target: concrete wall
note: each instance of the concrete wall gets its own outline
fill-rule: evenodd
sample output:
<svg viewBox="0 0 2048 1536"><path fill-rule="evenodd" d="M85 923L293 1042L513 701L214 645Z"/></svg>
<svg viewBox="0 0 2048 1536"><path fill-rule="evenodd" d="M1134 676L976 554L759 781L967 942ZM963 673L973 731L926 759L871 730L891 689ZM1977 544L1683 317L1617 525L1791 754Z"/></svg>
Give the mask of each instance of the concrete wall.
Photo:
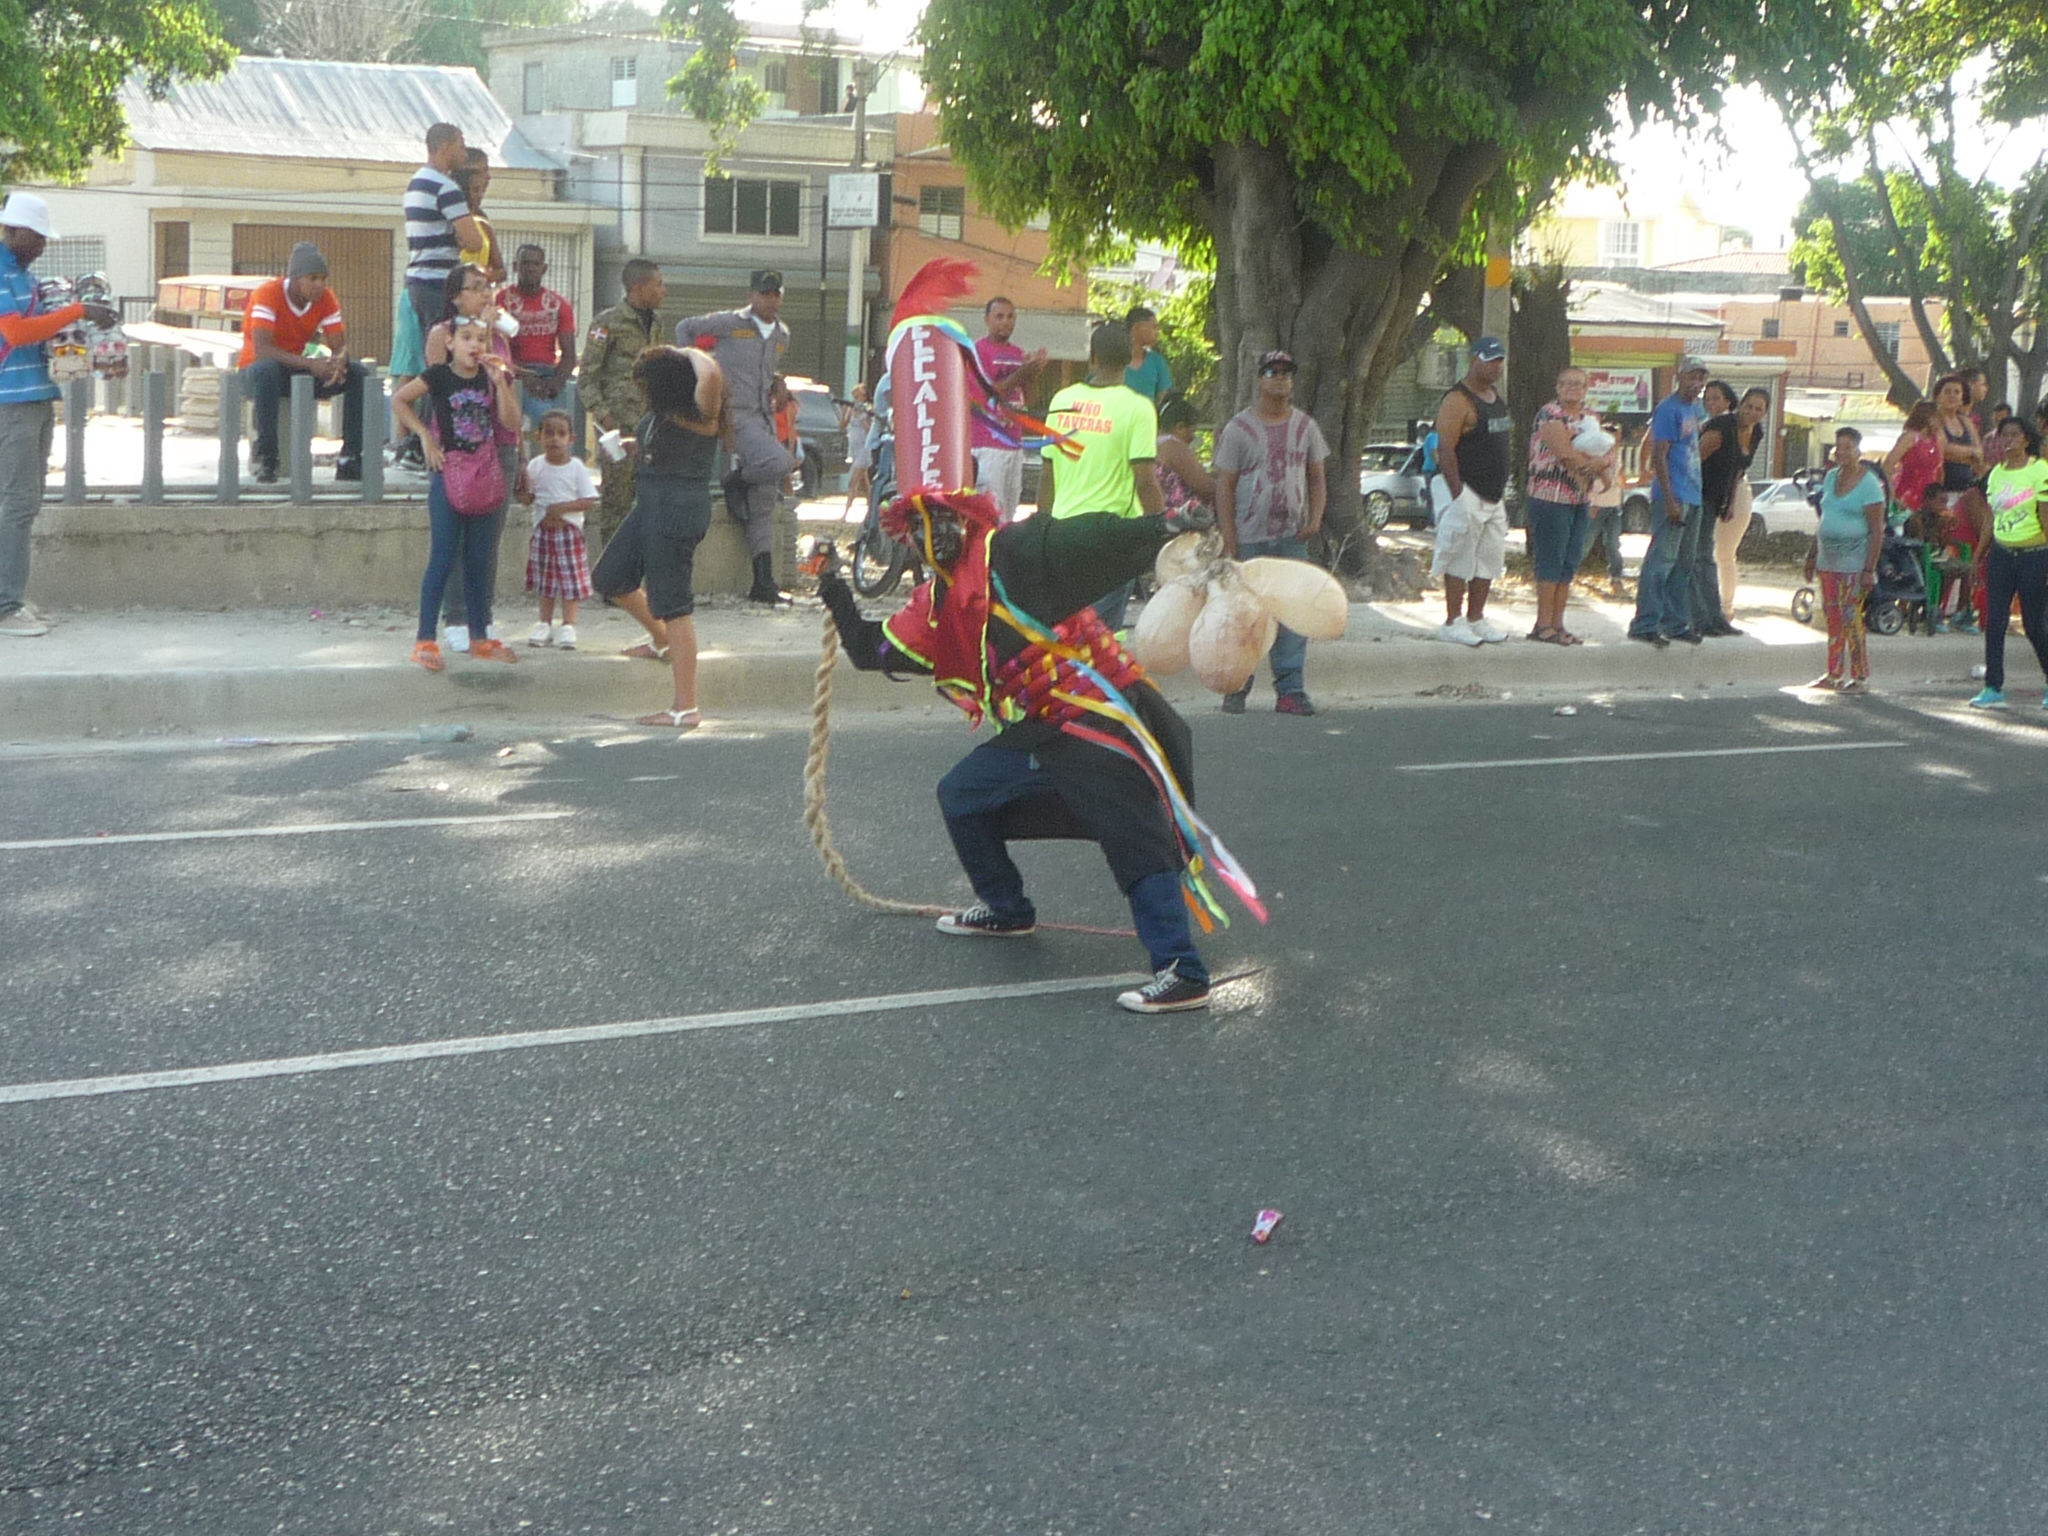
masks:
<svg viewBox="0 0 2048 1536"><path fill-rule="evenodd" d="M290 506L272 503L228 506L46 505L33 528L35 596L55 608L198 610L281 606L340 607L371 605L415 609L429 544L423 503ZM743 595L752 579L741 528L719 508L696 557L695 588L700 595ZM522 591L530 523L524 508L513 507L499 556L498 619L526 616L534 600ZM793 567L796 523L793 508L778 513L777 572L786 581Z"/></svg>

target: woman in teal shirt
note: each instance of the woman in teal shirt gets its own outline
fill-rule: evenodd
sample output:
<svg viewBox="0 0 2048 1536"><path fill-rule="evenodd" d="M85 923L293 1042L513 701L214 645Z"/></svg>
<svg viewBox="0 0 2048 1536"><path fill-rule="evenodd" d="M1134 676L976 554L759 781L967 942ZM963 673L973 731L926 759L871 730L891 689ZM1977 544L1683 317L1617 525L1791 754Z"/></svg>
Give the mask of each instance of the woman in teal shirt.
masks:
<svg viewBox="0 0 2048 1536"><path fill-rule="evenodd" d="M2023 629L2044 672L2048 674L2048 586L2048 464L2040 460L2041 436L2030 424L2015 416L2004 424L1990 446L1997 460L1985 487L1991 513L1991 543L1986 555L1985 688L1968 703L1982 709L2004 708L2004 650L2013 599L2018 597Z"/></svg>
<svg viewBox="0 0 2048 1536"><path fill-rule="evenodd" d="M1834 466L1823 481L1820 518L1814 550L1807 557L1804 574L1810 583L1818 576L1828 633L1827 671L1811 687L1849 693L1866 691L1869 673L1862 600L1874 581L1884 526L1885 493L1878 476L1863 463L1860 451L1861 435L1854 428L1842 428L1835 434Z"/></svg>

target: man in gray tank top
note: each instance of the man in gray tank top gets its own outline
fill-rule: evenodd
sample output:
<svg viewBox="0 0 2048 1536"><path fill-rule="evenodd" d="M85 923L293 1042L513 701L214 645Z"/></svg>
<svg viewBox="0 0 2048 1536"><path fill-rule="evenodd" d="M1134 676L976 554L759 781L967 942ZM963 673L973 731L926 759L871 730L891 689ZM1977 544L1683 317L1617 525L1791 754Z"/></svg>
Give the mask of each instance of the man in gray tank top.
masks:
<svg viewBox="0 0 2048 1536"><path fill-rule="evenodd" d="M1447 617L1435 638L1467 646L1505 642L1507 633L1483 617L1491 585L1503 571L1508 524L1503 502L1510 468L1510 413L1498 387L1505 371L1505 348L1499 337L1481 336L1474 344L1466 375L1443 399L1436 420L1438 471L1430 485L1437 526L1434 570L1444 583Z"/></svg>

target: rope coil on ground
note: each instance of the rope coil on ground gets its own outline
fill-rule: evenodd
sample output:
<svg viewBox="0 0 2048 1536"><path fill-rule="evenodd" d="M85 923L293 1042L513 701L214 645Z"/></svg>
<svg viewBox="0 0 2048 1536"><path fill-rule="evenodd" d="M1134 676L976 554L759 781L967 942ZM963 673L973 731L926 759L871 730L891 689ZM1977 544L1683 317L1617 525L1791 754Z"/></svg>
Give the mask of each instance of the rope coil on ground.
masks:
<svg viewBox="0 0 2048 1536"><path fill-rule="evenodd" d="M910 902L880 896L866 889L852 875L833 840L826 801L830 746L830 709L838 648L837 625L828 609L823 619L819 665L816 672L810 736L803 778L803 820L826 871L856 904L884 914L937 918L955 910L952 906ZM1067 923L1041 922L1039 927L1102 936L1135 937L1134 930Z"/></svg>
<svg viewBox="0 0 2048 1536"><path fill-rule="evenodd" d="M857 904L882 913L937 918L953 909L940 905L907 902L879 896L867 890L851 874L833 840L826 802L826 788L830 749L830 708L838 646L837 626L829 610L824 614L820 658L816 674L809 747L804 772L804 822L827 872Z"/></svg>

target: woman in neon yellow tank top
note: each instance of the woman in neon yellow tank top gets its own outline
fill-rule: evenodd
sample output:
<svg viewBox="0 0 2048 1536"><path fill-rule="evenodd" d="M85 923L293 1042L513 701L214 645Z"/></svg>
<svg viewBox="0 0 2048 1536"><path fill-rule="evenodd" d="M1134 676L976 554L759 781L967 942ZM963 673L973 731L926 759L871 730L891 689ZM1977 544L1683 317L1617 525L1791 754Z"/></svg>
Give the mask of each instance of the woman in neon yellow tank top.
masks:
<svg viewBox="0 0 2048 1536"><path fill-rule="evenodd" d="M1980 709L2004 709L2004 648L2013 599L2019 599L2022 627L2044 672L2048 676L2048 464L2040 460L2041 436L2031 424L2016 417L2008 420L1993 440L1996 463L1986 485L1992 540L1986 558L1985 687L1968 703Z"/></svg>

